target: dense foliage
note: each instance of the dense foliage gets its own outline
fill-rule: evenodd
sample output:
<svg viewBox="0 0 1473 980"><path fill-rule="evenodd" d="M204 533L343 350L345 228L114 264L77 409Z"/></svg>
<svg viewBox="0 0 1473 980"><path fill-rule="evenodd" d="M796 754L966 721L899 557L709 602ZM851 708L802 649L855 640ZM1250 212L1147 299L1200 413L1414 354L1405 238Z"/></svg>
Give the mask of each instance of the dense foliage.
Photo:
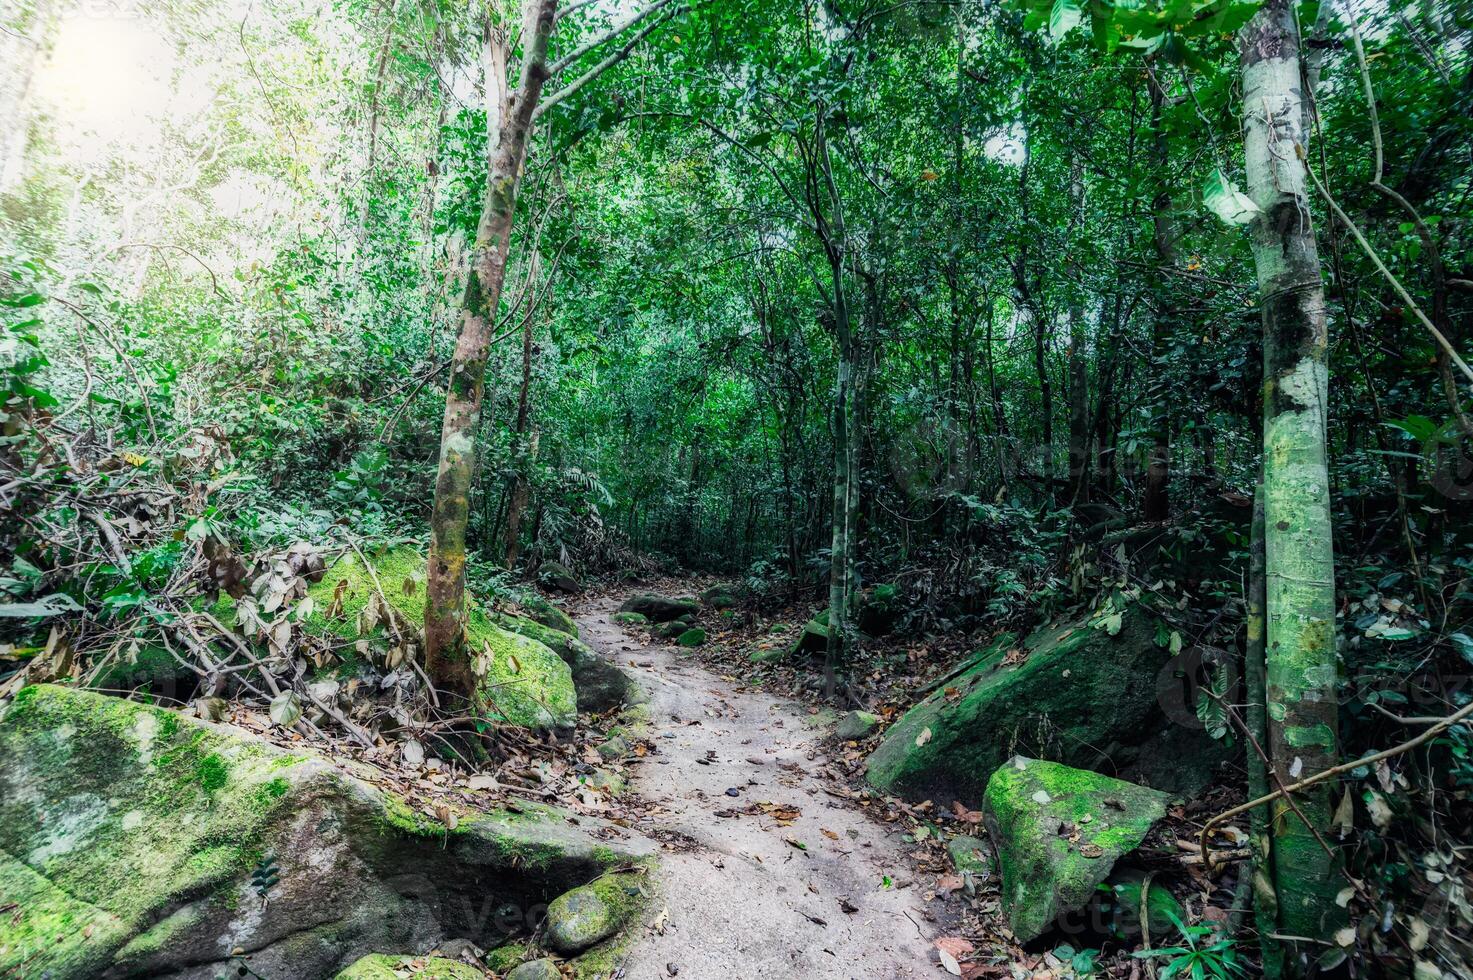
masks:
<svg viewBox="0 0 1473 980"><path fill-rule="evenodd" d="M665 8L622 58L544 107L532 129L489 363L468 529L473 578L505 587L553 560L589 576L659 566L737 575L767 604L822 599L834 570L836 467L858 482L852 561L859 585L893 581L905 597L910 635L979 634L1035 625L1105 589L1141 588L1178 609L1189 643L1234 653L1245 646L1251 515L1263 441L1264 343L1246 187L1238 34L1259 9L1254 2L1054 3L709 0ZM425 540L465 278L486 196L488 149L482 11L432 0L238 5L157 1L105 12L26 0L5 33L0 97L0 382L6 396L0 454L0 631L7 660L146 646L178 596L234 581L253 555L332 537ZM1469 378L1455 356L1473 333L1473 7L1464 0L1402 4L1299 4L1309 143L1303 155L1329 315L1327 449L1337 615L1341 754L1350 760L1415 734L1407 719L1461 709L1473 653ZM1425 960L1426 927L1450 934L1441 969L1469 962L1470 911L1462 887L1473 735L1460 723L1421 751L1354 772L1336 799L1364 951ZM571 12L552 42L572 81L598 58L578 48L635 9L603 2ZM493 2L487 21L517 49L518 10ZM1242 738L1209 698L1201 709L1224 737ZM846 465L836 390L857 435Z"/></svg>

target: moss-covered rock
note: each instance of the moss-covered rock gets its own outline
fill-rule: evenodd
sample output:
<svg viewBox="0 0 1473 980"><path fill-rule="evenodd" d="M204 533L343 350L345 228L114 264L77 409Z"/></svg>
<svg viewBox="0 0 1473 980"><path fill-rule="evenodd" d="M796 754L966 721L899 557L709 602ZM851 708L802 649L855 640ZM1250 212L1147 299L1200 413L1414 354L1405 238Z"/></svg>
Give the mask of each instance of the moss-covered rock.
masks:
<svg viewBox="0 0 1473 980"><path fill-rule="evenodd" d="M544 645L496 626L478 602L467 596L466 634L469 648L480 656L482 696L491 719L534 728L569 728L574 724L578 707L571 669L558 655ZM424 557L415 549L400 547L372 557L372 571L353 553L344 554L308 592L314 610L303 626L310 632L351 642L359 639L363 616L379 587L386 602L415 630L423 629L425 566ZM384 627L380 624L370 629L370 637L383 637Z"/></svg>
<svg viewBox="0 0 1473 980"><path fill-rule="evenodd" d="M645 616L649 621L659 623L667 622L688 615L694 617L699 611L699 607L694 601L683 599L676 599L649 593L640 593L629 597L620 607L619 612L634 612Z"/></svg>
<svg viewBox="0 0 1473 980"><path fill-rule="evenodd" d="M1120 857L1138 847L1154 824L1165 815L1166 794L1117 779L1055 763L1016 756L994 772L988 782L984 799L984 818L996 852L1001 880L1002 906L1015 937L1026 943L1044 933L1060 915L1087 906Z"/></svg>
<svg viewBox="0 0 1473 980"><path fill-rule="evenodd" d="M562 980L562 974L554 961L548 958L543 958L523 963L514 968L507 976L506 980Z"/></svg>
<svg viewBox="0 0 1473 980"><path fill-rule="evenodd" d="M553 650L570 668L580 711L603 712L625 703L632 690L637 690L635 683L617 667L600 656L592 647L575 637L522 617L498 614L495 621L498 626L539 643Z"/></svg>
<svg viewBox="0 0 1473 980"><path fill-rule="evenodd" d="M646 625L649 621L647 617L642 614L633 612L617 612L611 617L613 622L620 625L633 626Z"/></svg>
<svg viewBox="0 0 1473 980"><path fill-rule="evenodd" d="M174 654L162 647L150 646L141 648L132 654L121 653L104 668L92 686L98 689L118 691L144 688L178 697L184 687L194 688L198 676Z"/></svg>
<svg viewBox="0 0 1473 980"><path fill-rule="evenodd" d="M886 732L886 737L868 760L868 781L882 792L943 799L980 796L986 777L1015 752L1085 767L1100 767L1134 776L1133 765L1150 761L1145 747L1160 733L1170 731L1176 765L1173 770L1150 769L1153 786L1175 792L1201 782L1226 752L1204 735L1170 723L1157 696L1157 677L1172 655L1156 641L1155 618L1135 603L1036 632L1018 647L1010 634L1000 638L966 670L912 708Z"/></svg>
<svg viewBox="0 0 1473 980"><path fill-rule="evenodd" d="M416 980L484 980L484 974L480 969L459 961L435 957L400 956L385 954L371 954L362 958L337 975L336 980L401 980L406 977L412 977Z"/></svg>
<svg viewBox="0 0 1473 980"><path fill-rule="evenodd" d="M569 594L575 594L581 591L582 587L581 583L575 574L563 564L553 561L545 561L539 565L537 573L538 581L545 586Z"/></svg>
<svg viewBox="0 0 1473 980"><path fill-rule="evenodd" d="M643 902L644 894L637 876L611 874L559 896L548 907L545 926L547 943L551 949L565 955L574 955L612 936L634 917Z"/></svg>
<svg viewBox="0 0 1473 980"><path fill-rule="evenodd" d="M785 659L788 653L787 648L772 647L755 649L748 653L748 660L753 663L760 664L774 663Z"/></svg>
<svg viewBox="0 0 1473 980"><path fill-rule="evenodd" d="M0 718L0 897L16 906L0 919L0 975L49 977L55 980L161 975L194 980L235 973L234 948L259 976L312 979L332 976L362 956L386 949L424 949L451 935L489 946L504 939L499 921L482 921L476 910L505 905L526 910L611 868L649 857L654 846L636 839L616 850L603 838L621 831L585 817L575 828L561 812L528 803L518 812L461 812L454 831L388 794L308 754L291 754L255 736L120 699L50 686L23 688Z"/></svg>
<svg viewBox="0 0 1473 980"><path fill-rule="evenodd" d="M527 617L540 624L577 638L580 634L578 626L566 612L556 605L541 598L532 598L520 604L525 612Z"/></svg>
<svg viewBox="0 0 1473 980"><path fill-rule="evenodd" d="M690 648L703 645L707 639L707 635L704 629L697 628L692 628L681 632L677 638L677 643L681 646Z"/></svg>
<svg viewBox="0 0 1473 980"><path fill-rule="evenodd" d="M800 654L820 654L826 651L830 632L827 623L827 613L825 612L806 623L799 635L787 652L790 657Z"/></svg>
<svg viewBox="0 0 1473 980"><path fill-rule="evenodd" d="M880 716L864 711L850 711L841 716L835 728L835 736L846 741L866 739L877 730L881 722Z"/></svg>
<svg viewBox="0 0 1473 980"><path fill-rule="evenodd" d="M699 593L699 597L702 603L714 609L720 610L730 608L739 604L742 591L742 586L730 583L716 583Z"/></svg>

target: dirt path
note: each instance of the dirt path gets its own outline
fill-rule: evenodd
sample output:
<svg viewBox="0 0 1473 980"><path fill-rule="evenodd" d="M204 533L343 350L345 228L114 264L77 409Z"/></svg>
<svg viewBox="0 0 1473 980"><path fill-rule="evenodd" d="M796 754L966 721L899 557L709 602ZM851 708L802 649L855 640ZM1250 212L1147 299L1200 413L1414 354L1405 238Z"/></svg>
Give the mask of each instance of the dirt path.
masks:
<svg viewBox="0 0 1473 980"><path fill-rule="evenodd" d="M618 600L604 599L590 605L577 620L585 640L638 678L650 694L651 736L659 750L633 767L630 788L652 808L648 826L682 834L694 847L662 855L661 898L669 916L663 934L649 934L635 945L622 974L630 980L659 980L673 976L695 980L762 980L766 978L834 978L838 980L882 980L943 975L929 958L932 928L920 912L920 886L896 887L911 876L903 842L845 800L824 791L833 785L817 774L825 759L822 735L801 705L741 690L671 648L642 642L610 621ZM724 817L718 814L753 806L802 811L787 827L772 812Z"/></svg>

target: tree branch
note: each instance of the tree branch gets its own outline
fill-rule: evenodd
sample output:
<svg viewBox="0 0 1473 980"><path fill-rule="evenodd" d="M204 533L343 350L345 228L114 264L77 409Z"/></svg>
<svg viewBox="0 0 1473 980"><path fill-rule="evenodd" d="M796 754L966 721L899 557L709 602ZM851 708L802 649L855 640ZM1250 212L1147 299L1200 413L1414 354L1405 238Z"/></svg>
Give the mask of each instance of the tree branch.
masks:
<svg viewBox="0 0 1473 980"><path fill-rule="evenodd" d="M673 0L656 0L620 24L589 40L570 53L552 64L548 70L549 77L554 77L589 52L615 38L669 4ZM561 18L565 14L559 13L557 17Z"/></svg>
<svg viewBox="0 0 1473 980"><path fill-rule="evenodd" d="M667 13L649 24L630 38L626 44L575 80L541 101L531 118L534 123L547 111L577 92L588 83L614 65L627 59L635 46L656 29L676 16L689 10L689 6L682 6ZM621 31L654 10L671 1L660 0L656 4L617 30ZM551 74L555 76L564 62L560 62L552 68Z"/></svg>

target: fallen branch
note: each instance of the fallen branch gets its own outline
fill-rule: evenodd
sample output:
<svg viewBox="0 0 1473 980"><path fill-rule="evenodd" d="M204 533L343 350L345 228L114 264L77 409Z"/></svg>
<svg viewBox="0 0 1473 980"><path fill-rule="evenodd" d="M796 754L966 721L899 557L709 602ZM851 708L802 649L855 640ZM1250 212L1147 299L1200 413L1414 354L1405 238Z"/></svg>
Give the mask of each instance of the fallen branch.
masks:
<svg viewBox="0 0 1473 980"><path fill-rule="evenodd" d="M1205 852L1207 836L1214 827L1231 818L1250 811L1280 798L1323 782L1363 766L1369 766L1405 753L1423 745L1473 714L1473 702L1451 715L1442 718L1414 738L1377 753L1332 767L1214 816L1205 823L1198 837Z"/></svg>

